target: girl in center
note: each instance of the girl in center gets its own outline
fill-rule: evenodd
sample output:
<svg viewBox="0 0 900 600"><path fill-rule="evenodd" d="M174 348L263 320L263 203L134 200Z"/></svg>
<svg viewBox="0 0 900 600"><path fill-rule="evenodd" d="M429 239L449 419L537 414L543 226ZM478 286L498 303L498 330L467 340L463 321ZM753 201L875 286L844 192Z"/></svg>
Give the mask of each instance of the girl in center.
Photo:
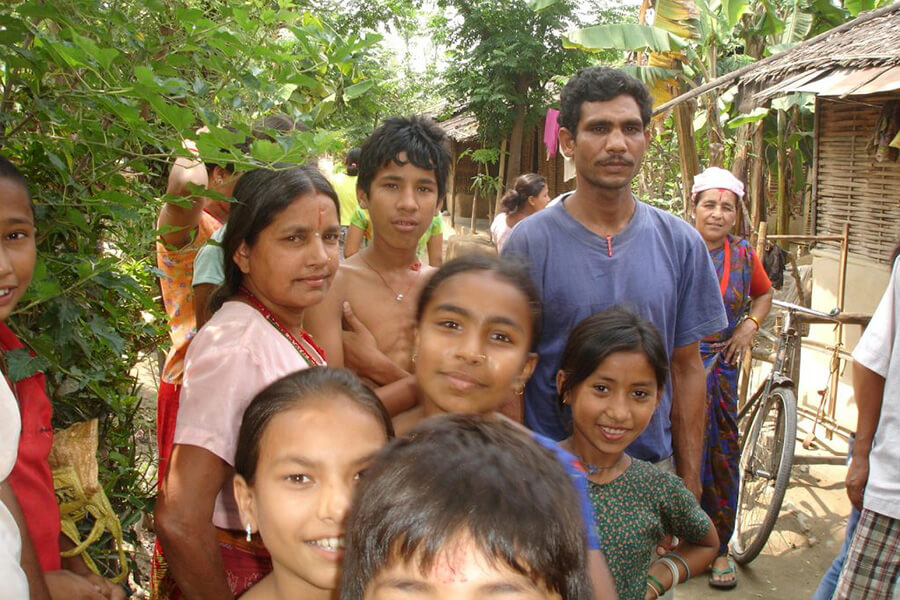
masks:
<svg viewBox="0 0 900 600"><path fill-rule="evenodd" d="M257 393L279 378L299 370L325 364L325 356L302 327L305 310L323 299L339 263L338 197L326 179L313 166L273 170L258 169L243 174L236 185L224 243L226 281L212 297L213 316L196 335L188 350L171 460L156 505L156 533L167 561L157 566L154 579L158 598L229 599L242 593L271 570L271 560L257 535L246 541L232 486L238 431L245 408Z"/></svg>
<svg viewBox="0 0 900 600"><path fill-rule="evenodd" d="M668 361L663 340L654 326L634 313L620 308L613 308L588 317L573 329L563 354L557 380L559 397L572 408L573 436L561 444L578 457L588 474L589 491L600 535L620 600L655 600L695 573L703 573L715 557L718 549L718 537L715 529L695 498L676 475L625 454L625 449L646 427L655 411L667 377ZM676 550L653 563L653 556L657 545L668 533L684 541Z"/></svg>
<svg viewBox="0 0 900 600"><path fill-rule="evenodd" d="M538 358L533 349L540 333L541 305L537 291L524 266L489 255L471 254L453 260L443 265L423 288L417 307L414 357L416 382L420 392L419 406L394 418L394 424L400 436L427 417L450 413L477 415L494 415L511 395L521 395ZM534 441L553 451L566 468L582 498L582 510L589 547L588 559L589 573L597 598L615 598L614 586L602 552L586 490L585 476L573 456L548 439L532 433Z"/></svg>
<svg viewBox="0 0 900 600"><path fill-rule="evenodd" d="M273 571L241 597L247 600L336 600L344 543L344 521L354 489L373 456L394 435L390 416L375 395L348 370L316 367L289 375L270 385L255 397L244 414L239 433L235 458L235 491L245 535L252 538L257 532L271 554Z"/></svg>

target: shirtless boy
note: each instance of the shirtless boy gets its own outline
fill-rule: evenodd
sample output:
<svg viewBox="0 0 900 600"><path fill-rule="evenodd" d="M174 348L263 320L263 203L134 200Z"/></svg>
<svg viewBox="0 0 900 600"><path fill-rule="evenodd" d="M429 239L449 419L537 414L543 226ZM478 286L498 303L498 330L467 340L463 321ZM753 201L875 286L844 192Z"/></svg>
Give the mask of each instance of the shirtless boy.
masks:
<svg viewBox="0 0 900 600"><path fill-rule="evenodd" d="M450 157L446 134L432 119L421 116L387 119L362 145L357 184L357 193L360 206L369 210L373 226L373 239L370 245L342 263L324 302L307 310L304 326L324 349L330 366L346 366L380 387L408 377L411 371L415 309L420 290L435 269L421 264L416 254L418 240L431 224L437 207L445 196ZM414 401L412 394L402 394L396 398L381 397L393 415L408 409ZM347 324L348 330L342 332L342 321Z"/></svg>

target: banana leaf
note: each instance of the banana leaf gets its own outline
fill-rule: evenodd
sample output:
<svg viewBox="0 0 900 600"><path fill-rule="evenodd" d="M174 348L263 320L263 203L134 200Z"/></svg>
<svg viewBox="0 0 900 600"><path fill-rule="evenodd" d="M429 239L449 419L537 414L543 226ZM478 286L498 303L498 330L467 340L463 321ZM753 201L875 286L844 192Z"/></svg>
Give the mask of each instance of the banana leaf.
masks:
<svg viewBox="0 0 900 600"><path fill-rule="evenodd" d="M687 40L664 30L653 26L633 24L604 24L571 31L563 35L563 45L567 48L586 50L607 50L667 52L687 47Z"/></svg>

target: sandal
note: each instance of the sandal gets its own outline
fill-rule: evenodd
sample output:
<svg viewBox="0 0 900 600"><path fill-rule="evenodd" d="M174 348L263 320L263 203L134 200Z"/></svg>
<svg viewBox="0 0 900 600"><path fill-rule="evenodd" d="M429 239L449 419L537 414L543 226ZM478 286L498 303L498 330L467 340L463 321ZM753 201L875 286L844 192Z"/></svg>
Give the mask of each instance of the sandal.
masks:
<svg viewBox="0 0 900 600"><path fill-rule="evenodd" d="M711 567L711 574L709 575L708 582L709 586L718 589L728 590L733 589L737 586L737 574L734 563L730 557L726 557L729 567L721 570ZM729 574L733 574L734 578L727 581L721 581L714 579L714 575L727 575Z"/></svg>

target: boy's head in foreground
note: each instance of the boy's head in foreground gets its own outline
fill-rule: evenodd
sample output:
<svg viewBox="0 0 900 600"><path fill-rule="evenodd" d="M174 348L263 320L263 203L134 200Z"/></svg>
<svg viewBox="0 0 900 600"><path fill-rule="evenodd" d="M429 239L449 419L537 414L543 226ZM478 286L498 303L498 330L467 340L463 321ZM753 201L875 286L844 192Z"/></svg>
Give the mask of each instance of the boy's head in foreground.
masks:
<svg viewBox="0 0 900 600"><path fill-rule="evenodd" d="M498 596L519 600L580 600L592 597L586 569L586 540L576 492L562 466L550 452L534 443L524 431L500 419L448 414L425 421L405 438L396 440L378 454L359 487L346 526L346 553L343 566L341 600L376 600L425 598L463 600Z"/></svg>

